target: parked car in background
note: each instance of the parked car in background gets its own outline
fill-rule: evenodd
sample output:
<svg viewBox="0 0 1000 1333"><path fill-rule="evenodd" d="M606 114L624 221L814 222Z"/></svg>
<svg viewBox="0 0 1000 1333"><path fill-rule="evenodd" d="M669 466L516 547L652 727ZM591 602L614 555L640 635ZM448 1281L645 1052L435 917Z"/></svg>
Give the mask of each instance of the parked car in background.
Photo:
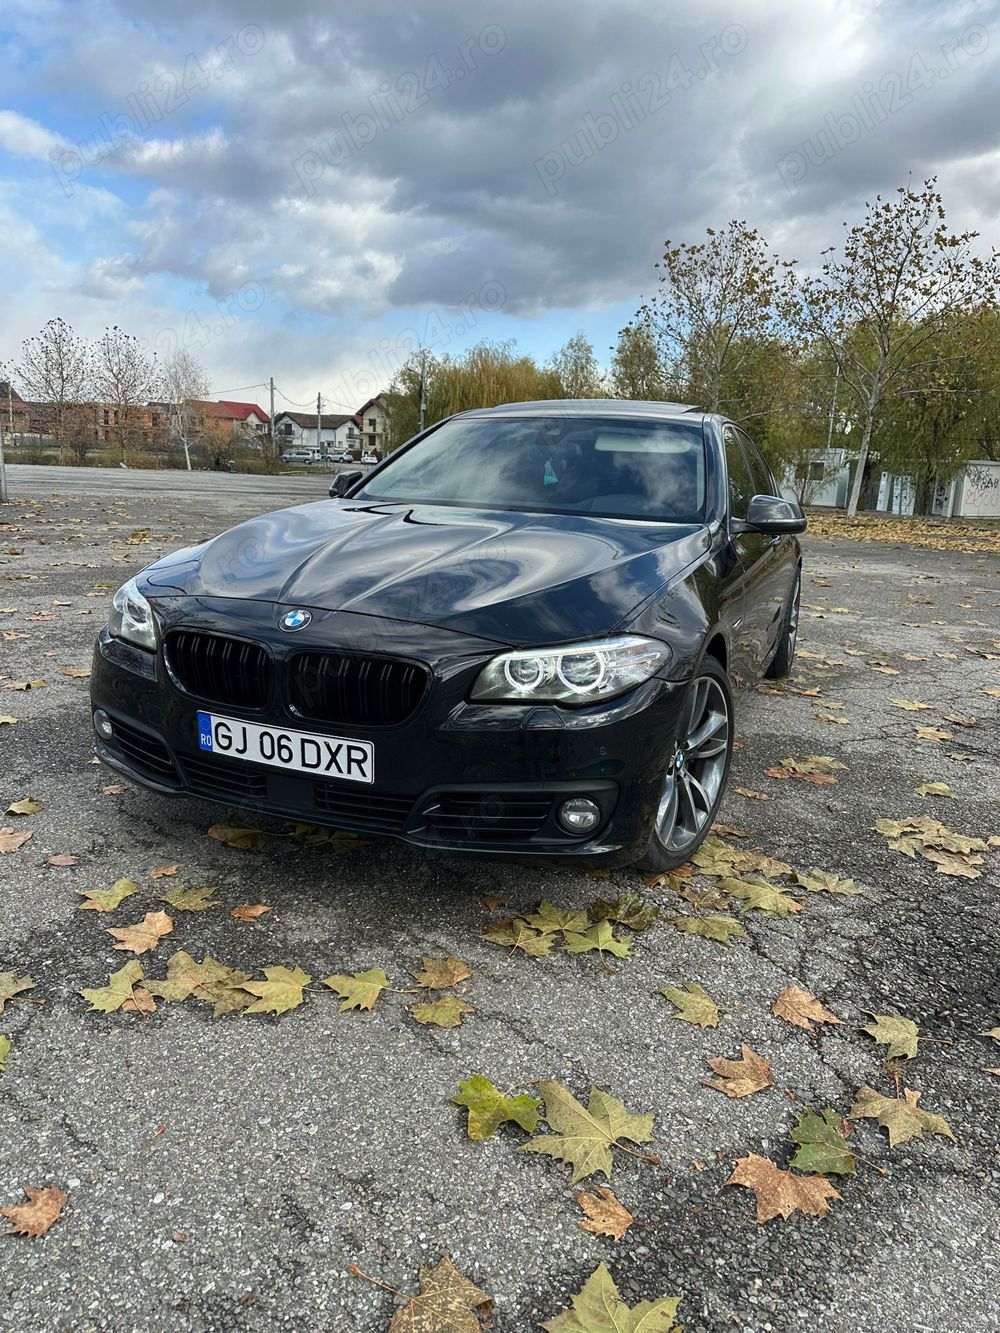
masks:
<svg viewBox="0 0 1000 1333"><path fill-rule="evenodd" d="M725 791L734 743L733 681L788 674L795 650L801 576L802 510L781 497L764 459L746 434L723 416L676 404L588 400L519 404L468 412L438 423L369 472L341 472L325 500L253 518L205 543L161 558L117 591L95 651L90 687L97 753L113 770L160 793L189 794L308 822L399 837L419 846L667 870L683 863L707 835Z"/></svg>
<svg viewBox="0 0 1000 1333"><path fill-rule="evenodd" d="M349 450L346 449L332 452L328 455L329 461L333 463L349 463L353 461L353 456Z"/></svg>
<svg viewBox="0 0 1000 1333"><path fill-rule="evenodd" d="M379 461L378 455L375 452L367 451L362 454L361 461L362 465L368 465L372 466L376 465Z"/></svg>
<svg viewBox="0 0 1000 1333"><path fill-rule="evenodd" d="M320 460L320 453L317 449L306 447L296 447L282 453L282 461L294 466L305 466Z"/></svg>

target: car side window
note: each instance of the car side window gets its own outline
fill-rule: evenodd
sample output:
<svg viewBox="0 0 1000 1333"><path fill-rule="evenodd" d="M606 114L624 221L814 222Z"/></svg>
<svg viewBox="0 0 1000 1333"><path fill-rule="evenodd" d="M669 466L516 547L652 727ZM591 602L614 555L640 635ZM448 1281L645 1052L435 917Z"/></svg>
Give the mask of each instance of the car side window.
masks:
<svg viewBox="0 0 1000 1333"><path fill-rule="evenodd" d="M745 518L750 500L755 493L754 481L737 434L733 427L727 426L724 432L724 438L729 488L729 503L731 516L737 518Z"/></svg>
<svg viewBox="0 0 1000 1333"><path fill-rule="evenodd" d="M743 446L749 466L754 488L754 494L771 495L780 495L772 475L762 455L756 445L742 430L737 433Z"/></svg>

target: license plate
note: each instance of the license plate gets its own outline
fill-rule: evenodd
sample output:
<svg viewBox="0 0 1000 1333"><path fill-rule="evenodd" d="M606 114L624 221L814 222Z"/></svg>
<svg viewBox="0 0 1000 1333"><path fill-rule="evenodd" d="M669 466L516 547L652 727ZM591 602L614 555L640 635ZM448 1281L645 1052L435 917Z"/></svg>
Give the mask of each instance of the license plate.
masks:
<svg viewBox="0 0 1000 1333"><path fill-rule="evenodd" d="M198 742L201 750L295 772L367 783L374 783L374 747L370 742L278 728L198 711Z"/></svg>

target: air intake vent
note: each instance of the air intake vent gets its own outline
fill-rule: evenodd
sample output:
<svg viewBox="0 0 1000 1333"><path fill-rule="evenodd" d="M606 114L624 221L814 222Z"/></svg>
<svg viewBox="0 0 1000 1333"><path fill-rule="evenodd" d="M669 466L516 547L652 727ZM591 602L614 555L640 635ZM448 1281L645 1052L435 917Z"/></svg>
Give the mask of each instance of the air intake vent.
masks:
<svg viewBox="0 0 1000 1333"><path fill-rule="evenodd" d="M226 637L178 629L168 636L165 648L168 665L186 691L205 700L246 709L259 709L264 707L270 695L271 660L261 646Z"/></svg>
<svg viewBox="0 0 1000 1333"><path fill-rule="evenodd" d="M398 659L328 653L300 653L292 659L289 669L289 692L291 705L301 716L319 721L364 727L397 725L406 721L418 707L427 687L427 673L424 667Z"/></svg>

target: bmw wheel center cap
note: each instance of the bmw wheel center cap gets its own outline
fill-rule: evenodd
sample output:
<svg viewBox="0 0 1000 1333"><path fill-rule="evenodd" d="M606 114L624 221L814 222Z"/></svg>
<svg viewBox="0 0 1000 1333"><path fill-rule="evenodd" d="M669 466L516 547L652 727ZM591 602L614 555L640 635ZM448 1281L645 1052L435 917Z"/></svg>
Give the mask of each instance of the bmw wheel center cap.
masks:
<svg viewBox="0 0 1000 1333"><path fill-rule="evenodd" d="M303 609L296 609L286 614L280 621L280 629L287 631L297 631L307 626L313 618L310 611Z"/></svg>

